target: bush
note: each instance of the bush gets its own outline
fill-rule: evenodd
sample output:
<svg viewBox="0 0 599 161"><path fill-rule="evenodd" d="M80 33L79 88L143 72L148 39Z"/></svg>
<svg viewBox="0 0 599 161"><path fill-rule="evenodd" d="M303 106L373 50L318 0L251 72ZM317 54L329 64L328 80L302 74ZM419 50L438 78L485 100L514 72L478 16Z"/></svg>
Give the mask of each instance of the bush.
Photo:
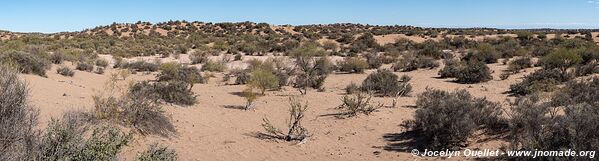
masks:
<svg viewBox="0 0 599 161"><path fill-rule="evenodd" d="M488 101L484 98L476 98L472 96L465 90L460 90L452 92L448 92L434 89L428 89L419 95L416 104L417 109L414 116L414 120L405 121L403 125L416 132L425 139L427 148L438 149L446 149L461 145L478 129L485 128L491 130L501 127L504 123L499 117L502 113L500 104Z"/></svg>
<svg viewBox="0 0 599 161"><path fill-rule="evenodd" d="M404 57L395 63L392 67L394 71L399 71L406 72L413 71L419 69L427 68L432 69L438 67L439 65L434 59L430 57L420 56L415 57L412 55L405 55Z"/></svg>
<svg viewBox="0 0 599 161"><path fill-rule="evenodd" d="M36 131L38 113L28 102L28 91L26 83L19 79L16 72L0 66L0 93L0 155L0 160L29 160L34 147L32 144L36 141L37 135L37 129Z"/></svg>
<svg viewBox="0 0 599 161"><path fill-rule="evenodd" d="M0 54L0 64L7 65L16 68L16 70L22 72L20 73L29 74L31 73L46 77L46 70L50 68L50 63L44 59L33 54L27 53L20 51L11 50L1 53Z"/></svg>
<svg viewBox="0 0 599 161"><path fill-rule="evenodd" d="M569 80L572 78L569 74L564 74L558 69L548 70L542 69L534 72L524 77L524 78L520 83L512 84L510 87L510 93L517 95L526 95L539 92L550 92L556 89L556 85Z"/></svg>
<svg viewBox="0 0 599 161"><path fill-rule="evenodd" d="M453 59L445 59L444 62L444 68L439 71L438 74L439 74L441 78L451 78L456 77L459 72L461 64L461 62L457 60Z"/></svg>
<svg viewBox="0 0 599 161"><path fill-rule="evenodd" d="M49 60L50 58L50 61L54 64L62 64L66 58L66 57L63 53L59 52L54 52L56 53L51 54Z"/></svg>
<svg viewBox="0 0 599 161"><path fill-rule="evenodd" d="M178 157L177 158L177 154L175 150L171 150L166 147L160 146L158 144L154 144L149 146L149 147L146 151L139 153L137 159L140 161L176 161Z"/></svg>
<svg viewBox="0 0 599 161"><path fill-rule="evenodd" d="M509 65L507 70L510 72L516 73L523 69L532 67L531 57L522 57L521 58L517 58L511 61Z"/></svg>
<svg viewBox="0 0 599 161"><path fill-rule="evenodd" d="M99 67L95 69L97 70L94 72L94 73L102 75L103 73L104 75L105 70L104 72L105 68L103 67Z"/></svg>
<svg viewBox="0 0 599 161"><path fill-rule="evenodd" d="M271 124L269 120L266 118L263 119L263 123L262 125L267 133L262 135L272 138L279 139L287 141L302 141L308 137L309 137L308 130L301 125L302 121L305 116L304 113L308 107L307 103L303 105L295 98L291 97L289 98L290 106L289 112L290 116L288 122L288 132L284 133L280 130Z"/></svg>
<svg viewBox="0 0 599 161"><path fill-rule="evenodd" d="M541 59L540 62L544 69L552 69L556 68L561 70L562 72L566 72L567 69L582 62L582 57L575 51L571 49L566 49L560 48L562 49L557 49Z"/></svg>
<svg viewBox="0 0 599 161"><path fill-rule="evenodd" d="M94 96L94 116L98 119L113 120L121 124L132 127L142 134L154 134L167 135L175 131L174 127L170 122L169 118L164 115L161 107L158 103L158 99L161 95L156 91L167 92L166 90L158 88L153 88L153 86L146 81L142 81L135 84L130 87L128 92L125 95L118 97L109 96L109 97Z"/></svg>
<svg viewBox="0 0 599 161"><path fill-rule="evenodd" d="M485 43L479 45L475 52L469 52L463 59L467 61L476 60L481 61L488 64L491 63L497 63L497 61L500 55L492 45Z"/></svg>
<svg viewBox="0 0 599 161"><path fill-rule="evenodd" d="M356 83L352 82L347 86L346 85L345 92L346 90L346 94L353 94L357 92L360 92L360 88Z"/></svg>
<svg viewBox="0 0 599 161"><path fill-rule="evenodd" d="M131 69L138 72L153 72L158 70L160 65L158 63L154 63L146 62L142 60L137 61L132 63L126 63L121 66L121 68L126 68Z"/></svg>
<svg viewBox="0 0 599 161"><path fill-rule="evenodd" d="M478 61L469 61L460 69L459 69L457 74L456 75L456 81L459 83L465 83L470 84L488 81L492 79L491 73L490 73L489 69L485 63Z"/></svg>
<svg viewBox="0 0 599 161"><path fill-rule="evenodd" d="M366 56L368 65L369 67L369 69L377 69L381 67L383 63L383 61L381 57L376 54L367 54Z"/></svg>
<svg viewBox="0 0 599 161"><path fill-rule="evenodd" d="M74 71L71 69L67 67L61 66L63 67L59 67L57 70L57 73L64 76L70 76L70 77L74 76Z"/></svg>
<svg viewBox="0 0 599 161"><path fill-rule="evenodd" d="M192 64L196 64L203 63L207 62L209 60L208 55L208 53L204 52L195 52L191 54L190 53L190 57L189 55Z"/></svg>
<svg viewBox="0 0 599 161"><path fill-rule="evenodd" d="M225 62L220 61L216 61L208 60L202 67L202 71L220 72L224 72L227 68Z"/></svg>
<svg viewBox="0 0 599 161"><path fill-rule="evenodd" d="M403 96L407 95L411 92L412 86L407 82L400 82L397 75L388 70L380 70L370 74L362 83L361 87L363 91L371 91L382 96L392 96L390 97Z"/></svg>
<svg viewBox="0 0 599 161"><path fill-rule="evenodd" d="M92 64L88 62L78 62L76 66L76 68L77 70L90 72L93 71L94 67L93 64Z"/></svg>
<svg viewBox="0 0 599 161"><path fill-rule="evenodd" d="M354 73L363 73L365 69L369 67L369 64L365 61L361 59L352 57L350 58L346 58L345 60L338 63L339 70L343 72Z"/></svg>
<svg viewBox="0 0 599 161"><path fill-rule="evenodd" d="M181 105L193 105L197 102L196 99L197 96L192 92L188 85L188 83L181 81L169 81L167 82L156 82L153 86L154 89L158 94L162 100L169 103L173 103Z"/></svg>
<svg viewBox="0 0 599 161"><path fill-rule="evenodd" d="M97 66L105 68L109 65L109 62L107 60L103 59L97 59L95 62L96 66Z"/></svg>
<svg viewBox="0 0 599 161"><path fill-rule="evenodd" d="M272 73L268 71L260 70L256 70L252 72L251 78L249 82L249 86L260 89L261 94L264 95L264 92L268 89L274 89L278 88L279 83L277 77Z"/></svg>
<svg viewBox="0 0 599 161"><path fill-rule="evenodd" d="M204 77L202 75L198 68L191 66L184 66L180 64L172 62L168 62L170 63L163 63L160 67L160 72L157 76L157 81L163 82L166 81L180 81L188 83L191 89L195 83L205 83L206 81Z"/></svg>
<svg viewBox="0 0 599 161"><path fill-rule="evenodd" d="M102 126L94 128L89 137L85 137L85 133L87 129L77 118L67 115L61 120L52 120L49 124L46 133L42 136L40 146L40 153L39 160L115 160L121 149L129 143L133 136L122 132L118 129L111 126Z"/></svg>
<svg viewBox="0 0 599 161"><path fill-rule="evenodd" d="M384 105L380 104L376 105L372 105L370 101L371 101L372 95L367 94L362 92L358 92L350 96L344 96L342 100L342 104L337 108L347 111L346 112L342 114L350 117L357 116L358 113L362 113L366 115L368 115Z"/></svg>

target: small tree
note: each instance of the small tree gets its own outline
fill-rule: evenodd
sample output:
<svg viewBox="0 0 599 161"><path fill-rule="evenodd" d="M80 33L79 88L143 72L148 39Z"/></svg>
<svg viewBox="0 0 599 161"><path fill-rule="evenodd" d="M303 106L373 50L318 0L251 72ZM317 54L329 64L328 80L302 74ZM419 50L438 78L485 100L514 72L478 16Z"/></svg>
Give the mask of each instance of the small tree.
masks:
<svg viewBox="0 0 599 161"><path fill-rule="evenodd" d="M582 62L582 57L575 50L569 49L560 48L555 50L548 55L542 58L541 61L542 66L546 69L550 69L557 68L561 70L559 71L565 72L569 68Z"/></svg>
<svg viewBox="0 0 599 161"><path fill-rule="evenodd" d="M323 50L319 49L317 45L310 43L301 46L291 51L290 56L294 58L295 60L297 72L296 74L295 87L299 89L302 94L307 94L307 87L316 88L321 88L326 78L331 71L333 65L328 58L324 57L325 53Z"/></svg>

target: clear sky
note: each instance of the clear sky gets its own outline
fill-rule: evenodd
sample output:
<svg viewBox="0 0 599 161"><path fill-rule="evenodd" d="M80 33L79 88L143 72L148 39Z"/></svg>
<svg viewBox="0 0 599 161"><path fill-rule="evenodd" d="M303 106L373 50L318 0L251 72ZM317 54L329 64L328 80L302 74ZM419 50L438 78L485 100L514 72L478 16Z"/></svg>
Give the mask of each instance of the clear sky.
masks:
<svg viewBox="0 0 599 161"><path fill-rule="evenodd" d="M214 22L233 22L248 21L298 25L307 24L342 23L363 23L379 25L411 25L425 27L481 27L516 28L599 28L599 0L243 0L140 0L12 0L0 2L0 29L19 32L45 32L76 31L101 25L108 25L114 22L126 22L133 23L137 21L161 22L171 20L180 20Z"/></svg>

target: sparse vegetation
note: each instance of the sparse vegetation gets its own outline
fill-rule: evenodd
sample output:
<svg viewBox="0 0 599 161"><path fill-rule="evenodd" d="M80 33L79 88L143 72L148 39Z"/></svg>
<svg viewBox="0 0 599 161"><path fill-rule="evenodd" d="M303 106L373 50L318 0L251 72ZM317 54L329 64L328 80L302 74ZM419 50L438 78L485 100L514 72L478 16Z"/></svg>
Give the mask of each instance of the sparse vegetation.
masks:
<svg viewBox="0 0 599 161"><path fill-rule="evenodd" d="M267 89L274 89L278 88L279 83L277 78L275 75L268 71L260 70L254 70L252 73L251 78L249 82L249 85L260 90L260 92L263 96Z"/></svg>
<svg viewBox="0 0 599 161"><path fill-rule="evenodd" d="M353 57L349 58L346 58L344 61L338 62L338 67L341 72L356 73L363 73L365 69L369 67L369 64L364 60L358 58L354 58Z"/></svg>
<svg viewBox="0 0 599 161"><path fill-rule="evenodd" d="M208 60L202 67L202 71L220 72L224 72L227 68L225 62L221 61L216 61Z"/></svg>
<svg viewBox="0 0 599 161"><path fill-rule="evenodd" d="M50 62L36 55L20 51L11 50L1 53L0 54L0 65L6 65L4 66L14 67L16 70L26 74L31 73L46 77L46 70L49 69Z"/></svg>

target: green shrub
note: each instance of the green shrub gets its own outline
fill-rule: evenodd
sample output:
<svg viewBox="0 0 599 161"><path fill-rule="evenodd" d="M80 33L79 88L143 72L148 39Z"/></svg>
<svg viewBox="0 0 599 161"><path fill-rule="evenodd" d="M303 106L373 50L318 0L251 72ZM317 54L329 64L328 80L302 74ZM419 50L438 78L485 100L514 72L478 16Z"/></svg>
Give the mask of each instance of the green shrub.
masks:
<svg viewBox="0 0 599 161"><path fill-rule="evenodd" d="M507 70L513 72L517 73L519 71L523 69L532 67L532 66L531 58L529 57L519 57L521 58L517 58L511 61L509 65Z"/></svg>
<svg viewBox="0 0 599 161"><path fill-rule="evenodd" d="M160 72L157 76L157 81L172 81L172 80L185 82L189 84L191 89L195 83L205 83L206 81L204 77L202 75L198 68L191 66L184 66L180 64L172 62L168 62L170 63L165 63L161 64L160 68Z"/></svg>
<svg viewBox="0 0 599 161"><path fill-rule="evenodd" d="M42 136L40 146L40 155L38 159L43 160L115 160L121 149L129 143L132 138L131 134L127 134L112 126L101 126L94 128L89 137L87 137L84 133L88 130L78 118L66 115L62 120L52 120L48 125L46 133Z"/></svg>
<svg viewBox="0 0 599 161"><path fill-rule="evenodd" d="M208 60L202 67L202 71L220 72L224 72L227 68L226 63L221 61L216 61Z"/></svg>
<svg viewBox="0 0 599 161"><path fill-rule="evenodd" d="M470 84L488 81L492 79L492 77L488 67L487 66L484 62L476 61L468 61L463 67L459 69L457 74L456 75L456 81L459 83L465 83Z"/></svg>
<svg viewBox="0 0 599 161"><path fill-rule="evenodd" d="M476 60L481 61L485 63L497 63L497 61L500 55L492 45L485 43L479 45L475 52L469 52L463 59L467 61Z"/></svg>
<svg viewBox="0 0 599 161"><path fill-rule="evenodd" d="M149 146L147 150L142 152L138 154L137 160L142 161L176 161L178 158L177 154L175 150L168 149L167 147L159 146L158 144L154 144Z"/></svg>
<svg viewBox="0 0 599 161"><path fill-rule="evenodd" d="M0 160L30 160L34 150L34 146L30 145L37 140L37 129L36 131L38 111L29 104L28 95L29 91L25 82L19 79L16 71L10 70L0 65L0 92L0 155Z"/></svg>
<svg viewBox="0 0 599 161"><path fill-rule="evenodd" d="M74 76L74 74L75 72L71 69L67 67L63 66L61 68L60 66L57 70L57 73L64 76L70 76L70 77Z"/></svg>
<svg viewBox="0 0 599 161"><path fill-rule="evenodd" d="M565 82L571 79L572 77L571 75L562 73L559 69L555 69L551 70L542 69L534 72L524 77L524 78L520 83L512 84L510 87L510 93L517 95L526 95L539 92L550 92L556 89L556 85L560 84L561 82Z"/></svg>
<svg viewBox="0 0 599 161"><path fill-rule="evenodd" d="M339 70L343 72L354 73L363 73L365 69L369 67L368 63L362 59L356 58L350 57L352 58L346 58L345 60L338 63Z"/></svg>
<svg viewBox="0 0 599 161"><path fill-rule="evenodd" d="M249 85L255 88L261 89L260 90L261 94L263 95L266 90L269 89L274 89L278 88L279 83L277 77L272 73L268 71L260 70L256 70L252 72L251 78L249 81Z"/></svg>
<svg viewBox="0 0 599 161"><path fill-rule="evenodd" d="M326 54L316 46L312 44L305 44L291 51L290 56L295 59L297 71L295 76L294 87L299 88L302 94L307 94L307 88L311 88L320 89L323 85L326 78L331 72L333 65L330 60L326 57L317 57L319 56L323 56Z"/></svg>
<svg viewBox="0 0 599 161"><path fill-rule="evenodd" d="M46 76L46 71L50 66L50 62L42 58L32 54L20 51L11 50L1 53L0 54L0 64L10 66L15 68L22 73L27 74L31 73L36 74L40 76Z"/></svg>
<svg viewBox="0 0 599 161"><path fill-rule="evenodd" d="M76 66L76 68L77 70L90 72L93 71L94 67L93 64L92 64L88 62L78 62Z"/></svg>
<svg viewBox="0 0 599 161"><path fill-rule="evenodd" d="M552 69L556 68L561 70L562 72L566 72L567 69L582 62L582 58L578 52L574 50L570 49L568 49L560 48L553 51L549 54L541 59L540 62L544 69Z"/></svg>
<svg viewBox="0 0 599 161"><path fill-rule="evenodd" d="M416 104L417 109L414 116L414 120L403 121L403 126L407 127L412 130L418 133L418 135L425 139L426 148L439 149L446 149L461 145L478 129L484 128L492 130L503 126L504 123L500 117L502 113L501 106L497 103L487 101L486 98L476 98L471 95L465 90L460 90L452 92L448 92L434 89L428 89L419 95Z"/></svg>
<svg viewBox="0 0 599 161"><path fill-rule="evenodd" d="M382 96L392 96L390 97L403 96L407 95L411 92L412 86L407 82L400 82L397 75L388 70L380 70L370 74L362 83L361 89L364 91L369 91L373 92Z"/></svg>
<svg viewBox="0 0 599 161"><path fill-rule="evenodd" d="M421 56L406 55L398 61L394 64L393 64L392 68L394 71L398 71L407 72L425 68L431 69L435 68L439 66L435 59L429 57Z"/></svg>

